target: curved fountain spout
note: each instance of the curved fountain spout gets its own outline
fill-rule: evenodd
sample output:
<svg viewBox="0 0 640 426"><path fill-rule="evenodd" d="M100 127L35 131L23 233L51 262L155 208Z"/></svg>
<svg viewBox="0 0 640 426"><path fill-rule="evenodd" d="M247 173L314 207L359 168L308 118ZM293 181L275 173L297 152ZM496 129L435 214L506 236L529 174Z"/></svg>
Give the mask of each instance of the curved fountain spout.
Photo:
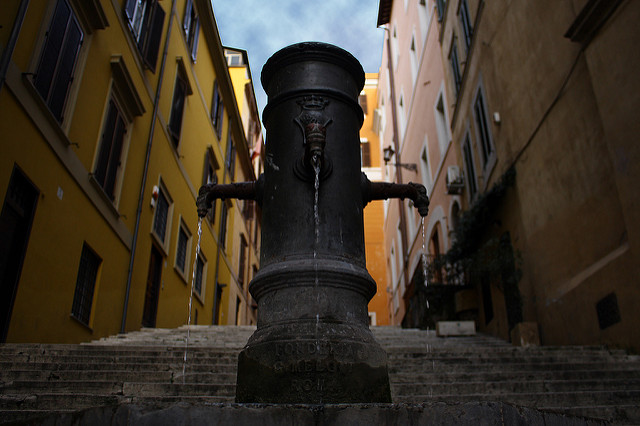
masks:
<svg viewBox="0 0 640 426"><path fill-rule="evenodd" d="M403 199L408 198L412 200L414 207L418 209L419 214L423 217L428 215L429 200L426 189L423 185L411 182L407 184L399 184L383 182L371 182L363 172L361 178L361 186L364 205L373 200L385 200L389 198L398 198Z"/></svg>
<svg viewBox="0 0 640 426"><path fill-rule="evenodd" d="M263 178L262 174L257 181L226 184L211 184L203 185L199 190L199 194L196 203L199 218L206 216L212 205L214 199L221 199L232 198L246 200L256 200L260 206L262 202L262 194Z"/></svg>

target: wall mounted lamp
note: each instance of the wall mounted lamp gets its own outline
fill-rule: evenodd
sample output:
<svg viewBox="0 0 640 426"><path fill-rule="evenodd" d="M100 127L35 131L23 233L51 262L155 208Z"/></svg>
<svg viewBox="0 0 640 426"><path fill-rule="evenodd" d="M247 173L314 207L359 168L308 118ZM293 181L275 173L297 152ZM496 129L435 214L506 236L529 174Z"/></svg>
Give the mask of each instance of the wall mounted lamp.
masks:
<svg viewBox="0 0 640 426"><path fill-rule="evenodd" d="M389 146L383 149L383 157L385 165L389 165L389 163L395 152L391 146ZM414 163L390 163L397 167L402 167L406 169L417 173L417 165Z"/></svg>

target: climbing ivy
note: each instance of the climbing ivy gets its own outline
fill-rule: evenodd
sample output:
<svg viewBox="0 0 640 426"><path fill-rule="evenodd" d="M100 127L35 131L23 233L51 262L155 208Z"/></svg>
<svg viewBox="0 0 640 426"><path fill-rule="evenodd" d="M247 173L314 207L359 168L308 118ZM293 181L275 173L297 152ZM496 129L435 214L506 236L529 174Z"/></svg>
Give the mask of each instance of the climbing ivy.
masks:
<svg viewBox="0 0 640 426"><path fill-rule="evenodd" d="M446 277L445 281L450 284L466 285L479 283L484 279L488 279L499 287L505 298L509 328L522 321L522 301L518 286L521 277L520 256L512 247L508 231L497 237L486 238L495 221L495 215L508 189L515 181L515 169L510 167L488 191L478 196L469 209L460 214L456 228L453 230L454 242L446 254L436 257L428 266L428 278L431 282L438 277Z"/></svg>

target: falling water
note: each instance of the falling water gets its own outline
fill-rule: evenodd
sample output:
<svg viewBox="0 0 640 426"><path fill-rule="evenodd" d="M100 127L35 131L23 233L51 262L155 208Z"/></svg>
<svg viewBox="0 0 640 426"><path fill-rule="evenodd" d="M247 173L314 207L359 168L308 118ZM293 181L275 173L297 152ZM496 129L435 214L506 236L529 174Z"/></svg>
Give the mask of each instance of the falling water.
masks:
<svg viewBox="0 0 640 426"><path fill-rule="evenodd" d="M197 238L196 253L193 266L192 279L188 308L187 336L186 336L184 353L183 360L182 376L183 384L185 383L185 377L187 357L190 334L191 315L192 311L192 305L194 290L196 276L196 272L198 257L200 251L200 247L202 231L202 218L199 218L198 225Z"/></svg>
<svg viewBox="0 0 640 426"><path fill-rule="evenodd" d="M424 280L425 289L428 285L428 275L427 264L426 243L425 230L424 217L421 218L422 236L422 268ZM429 302L427 298L426 303L427 310L429 308Z"/></svg>
<svg viewBox="0 0 640 426"><path fill-rule="evenodd" d="M318 311L320 308L320 295L318 289L318 283L317 260L316 262L317 254L317 246L319 242L319 195L320 177L321 163L319 153L314 153L311 160L315 175L314 186L314 233L315 237L314 252L313 251L314 258L315 280L316 303ZM319 338L318 340L320 320L319 319L319 313L316 313L316 349L319 353Z"/></svg>

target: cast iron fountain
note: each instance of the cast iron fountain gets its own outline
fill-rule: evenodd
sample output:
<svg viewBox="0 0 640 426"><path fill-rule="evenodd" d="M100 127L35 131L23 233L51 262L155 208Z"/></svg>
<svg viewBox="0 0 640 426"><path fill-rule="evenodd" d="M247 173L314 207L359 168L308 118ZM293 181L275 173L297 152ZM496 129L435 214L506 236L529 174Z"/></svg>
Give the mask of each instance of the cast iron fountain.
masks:
<svg viewBox="0 0 640 426"><path fill-rule="evenodd" d="M410 198L423 217L427 214L429 201L424 186L416 184L371 183L360 169L359 131L363 121L363 112L357 101L364 84L364 72L359 62L345 50L324 43L306 42L287 47L274 54L264 66L261 79L269 100L262 116L267 132L265 171L256 182L202 186L197 203L199 217L205 216L215 198L255 199L262 207L261 268L250 284L250 292L258 304L258 327L239 356L236 402L303 403L391 403L386 354L375 340L368 326L367 304L376 292L376 284L365 268L363 209L371 199Z"/></svg>

